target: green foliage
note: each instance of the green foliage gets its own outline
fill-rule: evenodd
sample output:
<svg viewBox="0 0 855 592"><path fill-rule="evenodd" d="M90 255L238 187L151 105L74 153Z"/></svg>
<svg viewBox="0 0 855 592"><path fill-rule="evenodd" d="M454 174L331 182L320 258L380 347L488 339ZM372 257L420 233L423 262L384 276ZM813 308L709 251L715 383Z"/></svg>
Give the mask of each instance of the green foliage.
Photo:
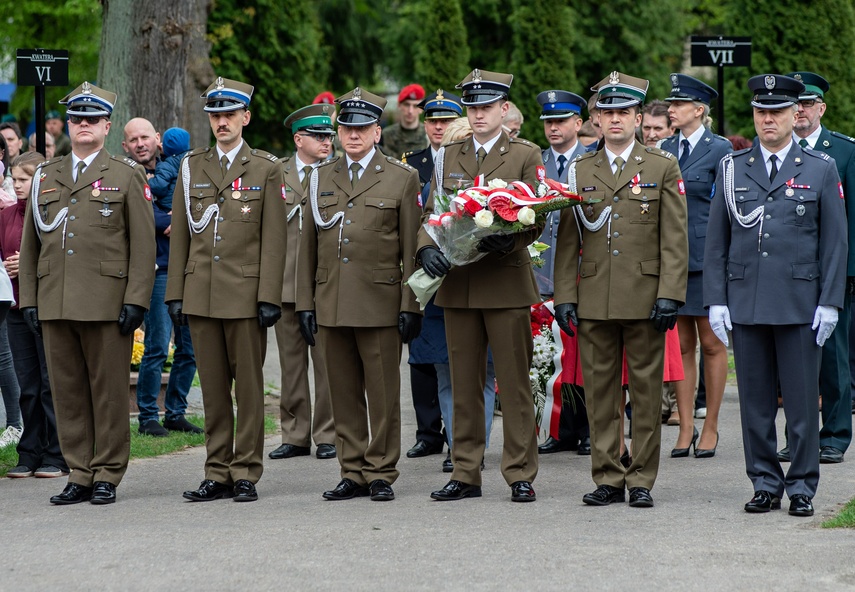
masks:
<svg viewBox="0 0 855 592"><path fill-rule="evenodd" d="M855 499L852 499L844 506L838 515L831 519L825 521L820 525L824 528L855 528Z"/></svg>
<svg viewBox="0 0 855 592"><path fill-rule="evenodd" d="M255 85L251 106L252 120L243 133L249 145L281 154L285 151L283 120L292 111L310 103L316 94L326 87L329 71L329 63L322 48L322 36L317 12L311 0L292 0L286 3L275 0L258 0L250 6L239 0L218 0L208 19L208 38L211 43L211 61L217 75L246 82Z"/></svg>
<svg viewBox="0 0 855 592"><path fill-rule="evenodd" d="M510 19L513 32L512 39L513 52L509 71L515 75L510 97L524 115L524 123L520 136L544 147L548 145L544 133L544 127L539 119L541 109L535 97L541 91L558 88L579 93L572 48L575 35L572 9L546 0L514 0L511 4L514 11ZM548 42L540 42L544 29L543 23L548 23Z"/></svg>
<svg viewBox="0 0 855 592"><path fill-rule="evenodd" d="M430 92L438 88L451 89L470 71L469 64L470 51L467 42L467 33L464 25L462 12L459 0L427 0L427 17L422 23L422 34L415 52L415 78Z"/></svg>
<svg viewBox="0 0 855 592"><path fill-rule="evenodd" d="M727 2L726 17L727 28L717 32L752 37L752 64L750 68L727 68L725 74L725 115L728 133L738 133L750 139L756 135L753 124L750 92L746 83L751 76L768 73L786 73L797 70L814 71L829 80L831 88L826 97L828 108L821 122L827 127L850 135L855 134L855 83L850 72L847 57L855 54L855 10L850 0L819 0L809 3L797 2L793 0L757 0L748 11L738 2ZM809 28L793 26L793 14L798 14L799 23L810 23Z"/></svg>
<svg viewBox="0 0 855 592"><path fill-rule="evenodd" d="M467 34L470 53L470 67L467 71L477 67L484 70L500 72L510 72L512 31L509 21L512 11L512 5L505 0L469 0L461 4ZM545 24L538 38L528 40L529 43L537 43L543 37L554 33L551 27Z"/></svg>
<svg viewBox="0 0 855 592"><path fill-rule="evenodd" d="M390 56L381 54L381 30L397 21L388 17L394 13L393 0L317 0L313 2L305 2L315 7L322 31L324 51L323 52L331 67L329 74L329 89L321 87L320 81L316 81L317 91L332 90L337 95L349 91L358 85L367 88L376 88L376 83L383 64Z"/></svg>
<svg viewBox="0 0 855 592"><path fill-rule="evenodd" d="M0 60L0 69L14 72L15 50L39 48L69 50L69 87L46 87L46 110L59 109L58 101L85 79L96 83L101 36L102 7L99 0L68 0L64 2L45 2L41 0L19 0L2 15L6 25L0 31L0 46L5 48ZM15 114L24 129L27 122L32 119L34 110L34 87L20 87L16 91L9 109Z"/></svg>

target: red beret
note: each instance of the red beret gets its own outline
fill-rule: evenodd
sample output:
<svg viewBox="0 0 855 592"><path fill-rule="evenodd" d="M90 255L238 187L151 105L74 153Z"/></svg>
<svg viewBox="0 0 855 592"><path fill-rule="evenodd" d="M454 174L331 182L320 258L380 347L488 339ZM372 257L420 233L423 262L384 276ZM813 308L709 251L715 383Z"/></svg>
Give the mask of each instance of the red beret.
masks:
<svg viewBox="0 0 855 592"><path fill-rule="evenodd" d="M335 98L332 92L328 91L324 91L317 95L313 100L312 104L334 104Z"/></svg>
<svg viewBox="0 0 855 592"><path fill-rule="evenodd" d="M414 100L421 101L425 96L425 90L420 84L411 84L404 87L400 92L398 96L398 104L406 100Z"/></svg>

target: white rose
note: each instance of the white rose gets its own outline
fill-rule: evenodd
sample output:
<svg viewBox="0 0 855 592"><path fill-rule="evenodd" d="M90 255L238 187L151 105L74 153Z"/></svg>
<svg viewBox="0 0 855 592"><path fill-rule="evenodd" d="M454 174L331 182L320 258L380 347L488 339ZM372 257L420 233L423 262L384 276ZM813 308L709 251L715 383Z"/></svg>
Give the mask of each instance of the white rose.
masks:
<svg viewBox="0 0 855 592"><path fill-rule="evenodd" d="M499 178L493 178L488 183L488 187L490 190L499 188L503 189L508 187L508 184L503 180Z"/></svg>
<svg viewBox="0 0 855 592"><path fill-rule="evenodd" d="M486 228L490 227L493 223L494 218L493 213L488 210L481 210L474 215L474 221L477 227L482 228Z"/></svg>
<svg viewBox="0 0 855 592"><path fill-rule="evenodd" d="M518 221L523 224L527 226L534 225L536 220L536 215L533 209L527 206L523 206L518 213Z"/></svg>

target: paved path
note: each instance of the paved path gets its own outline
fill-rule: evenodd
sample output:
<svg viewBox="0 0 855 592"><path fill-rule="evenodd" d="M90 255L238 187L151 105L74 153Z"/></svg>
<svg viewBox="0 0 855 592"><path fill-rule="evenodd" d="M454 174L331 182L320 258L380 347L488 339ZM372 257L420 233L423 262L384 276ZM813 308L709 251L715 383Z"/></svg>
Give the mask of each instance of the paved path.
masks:
<svg viewBox="0 0 855 592"><path fill-rule="evenodd" d="M48 498L62 489L65 480L0 480L1 590L357 590L681 590L826 590L838 592L855 589L855 530L823 530L818 525L855 494L855 456L840 465L823 465L814 518L797 519L783 511L751 516L741 509L753 492L744 471L736 392L729 388L723 407L719 454L712 460L666 458L678 429L663 426L663 454L653 509L634 509L622 504L599 508L583 506L581 496L593 489L588 458L565 452L541 457L536 504L513 504L499 471L502 421L497 417L487 455L483 498L443 503L430 501L428 495L448 480L440 471L441 456L400 460L395 502L377 503L364 498L343 502L325 502L319 494L339 482L338 464L309 457L266 462L257 503L237 504L227 500L195 505L182 500L181 491L197 486L203 475L204 452L201 447L162 458L133 461L118 491L118 503L111 506L50 507ZM415 428L408 386L402 392L402 450L413 444ZM266 439L266 452L280 443L275 435ZM279 382L272 370L267 383Z"/></svg>

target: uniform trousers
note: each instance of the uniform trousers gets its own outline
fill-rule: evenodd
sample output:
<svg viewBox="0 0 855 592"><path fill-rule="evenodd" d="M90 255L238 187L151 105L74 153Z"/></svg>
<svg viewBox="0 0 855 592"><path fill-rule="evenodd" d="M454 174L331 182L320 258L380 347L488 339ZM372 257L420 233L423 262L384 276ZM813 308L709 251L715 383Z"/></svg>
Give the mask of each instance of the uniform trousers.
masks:
<svg viewBox="0 0 855 592"><path fill-rule="evenodd" d="M278 347L281 373L280 420L282 443L305 447L309 447L313 438L315 444L335 444L335 432L328 384L324 367L323 350L318 346L311 348L314 382L314 409L313 411L308 379L309 349L300 332L294 303L282 303L282 316L274 327ZM316 343L320 337L316 335Z"/></svg>
<svg viewBox="0 0 855 592"><path fill-rule="evenodd" d="M852 439L852 407L850 386L851 382L849 359L850 355L849 330L851 319L851 297L847 293L844 297L844 305L839 311L837 326L822 348L820 371L820 391L822 395L822 425L819 436L819 447L830 446L844 452L848 449Z"/></svg>
<svg viewBox="0 0 855 592"><path fill-rule="evenodd" d="M819 480L818 380L821 349L816 344L816 335L809 325L745 325L733 323L733 347L738 386L746 470L755 491L764 490L781 497L785 490L789 498L798 493L814 498ZM777 436L775 420L778 410L776 385L779 381L788 429L791 460L786 476L777 457Z"/></svg>
<svg viewBox="0 0 855 592"><path fill-rule="evenodd" d="M130 450L130 430L128 400L133 335L121 336L117 321L87 321L45 320L41 324L61 451L70 469L69 482L90 488L96 480L118 486L127 468Z"/></svg>
<svg viewBox="0 0 855 592"><path fill-rule="evenodd" d="M604 321L579 319L578 338L587 405L592 451L592 478L597 485L607 485L618 488L637 487L652 489L658 472L661 440L660 408L665 356L665 334L657 331L650 320L612 320ZM622 409L622 358L625 350L632 407L632 463L626 470L620 463L620 445L623 438L620 421Z"/></svg>
<svg viewBox="0 0 855 592"><path fill-rule="evenodd" d="M401 338L397 327L338 327L320 326L318 333L320 340L318 344L329 363L324 366L329 384L337 442L337 455L341 468L341 476L364 486L378 479L393 483L399 475L396 465L401 453L400 382Z"/></svg>
<svg viewBox="0 0 855 592"><path fill-rule="evenodd" d="M445 308L445 326L451 370L453 406L453 447L451 451L454 468L451 479L478 486L482 484L480 468L486 444L484 387L485 389L488 343L491 348L503 415L503 430L504 442L501 467L502 474L509 485L519 481L533 482L538 472L537 440L533 398L529 375L533 351L529 306L524 308L486 309ZM493 408L485 411L493 414Z"/></svg>
<svg viewBox="0 0 855 592"><path fill-rule="evenodd" d="M207 457L205 465L205 478L228 485L242 479L257 483L263 472L262 458L264 437L264 390L263 367L266 350L266 329L260 327L257 318L237 319L223 319L188 315L189 323L203 396ZM232 383L238 412L235 418L232 399Z"/></svg>

